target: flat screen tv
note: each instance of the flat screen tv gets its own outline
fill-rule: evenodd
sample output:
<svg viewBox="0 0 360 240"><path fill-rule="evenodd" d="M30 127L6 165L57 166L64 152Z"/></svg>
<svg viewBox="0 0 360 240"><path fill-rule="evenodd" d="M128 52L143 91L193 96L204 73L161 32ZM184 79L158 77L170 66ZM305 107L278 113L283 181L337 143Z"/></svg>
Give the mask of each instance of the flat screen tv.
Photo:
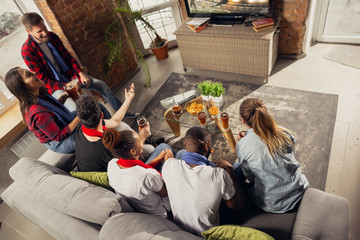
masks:
<svg viewBox="0 0 360 240"><path fill-rule="evenodd" d="M210 17L212 23L227 24L242 23L247 17L252 16L259 16L272 17L272 0L184 0L188 16L191 17Z"/></svg>

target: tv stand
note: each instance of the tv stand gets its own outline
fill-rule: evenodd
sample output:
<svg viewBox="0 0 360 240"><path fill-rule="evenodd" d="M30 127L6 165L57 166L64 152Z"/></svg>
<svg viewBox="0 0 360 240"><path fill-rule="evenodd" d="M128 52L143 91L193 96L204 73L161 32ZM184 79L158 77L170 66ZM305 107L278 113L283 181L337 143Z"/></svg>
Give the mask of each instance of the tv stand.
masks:
<svg viewBox="0 0 360 240"><path fill-rule="evenodd" d="M215 17L211 17L209 22L210 24L221 25L230 25L241 24L245 21L246 17L238 16L219 16Z"/></svg>
<svg viewBox="0 0 360 240"><path fill-rule="evenodd" d="M274 19L274 28L260 32L255 32L251 26L247 27L243 24L230 26L210 26L198 32L193 32L184 22L175 32L177 41L184 69L185 70L190 67L225 72L230 72L249 75L264 77L266 83L277 58L278 50L279 31L278 28L280 19Z"/></svg>

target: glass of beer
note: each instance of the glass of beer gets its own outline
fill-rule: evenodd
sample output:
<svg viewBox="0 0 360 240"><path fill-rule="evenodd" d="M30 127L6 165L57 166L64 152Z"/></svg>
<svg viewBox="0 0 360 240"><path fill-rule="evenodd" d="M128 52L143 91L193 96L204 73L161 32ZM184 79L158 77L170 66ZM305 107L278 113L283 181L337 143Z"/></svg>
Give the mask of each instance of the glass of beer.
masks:
<svg viewBox="0 0 360 240"><path fill-rule="evenodd" d="M81 95L82 93L82 88L80 87L83 86L81 82L81 85L78 89L77 90L78 94ZM80 80L76 77L72 77L71 81L75 81L74 80L78 81Z"/></svg>
<svg viewBox="0 0 360 240"><path fill-rule="evenodd" d="M174 105L172 108L172 112L174 116L175 119L178 120L179 120L182 110L181 106L179 105Z"/></svg>
<svg viewBox="0 0 360 240"><path fill-rule="evenodd" d="M147 122L147 119L143 116L141 116L137 118L137 123L139 127L139 130L145 127L145 126Z"/></svg>
<svg viewBox="0 0 360 240"><path fill-rule="evenodd" d="M197 117L200 123L200 124L205 125L206 125L206 113L203 111L201 111L197 113Z"/></svg>
<svg viewBox="0 0 360 240"><path fill-rule="evenodd" d="M66 91L70 97L71 97L73 101L77 101L79 98L79 94L75 86L71 84L69 86L68 84L65 88Z"/></svg>
<svg viewBox="0 0 360 240"><path fill-rule="evenodd" d="M227 130L229 129L229 114L225 111L223 111L220 115L221 121L224 129Z"/></svg>

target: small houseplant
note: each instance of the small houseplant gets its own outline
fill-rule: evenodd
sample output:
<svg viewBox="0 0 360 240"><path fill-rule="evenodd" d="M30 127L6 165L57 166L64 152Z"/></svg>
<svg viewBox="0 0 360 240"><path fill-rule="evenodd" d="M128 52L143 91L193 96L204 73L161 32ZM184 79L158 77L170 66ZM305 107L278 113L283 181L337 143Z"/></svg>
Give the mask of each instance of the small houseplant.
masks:
<svg viewBox="0 0 360 240"><path fill-rule="evenodd" d="M211 93L210 93L212 101L220 104L222 101L222 96L225 92L225 90L222 84L223 83L213 83L211 86Z"/></svg>
<svg viewBox="0 0 360 240"><path fill-rule="evenodd" d="M205 101L209 101L210 99L210 97L212 89L212 85L211 81L207 80L205 81L201 82L203 83L198 84L198 88L202 96L202 99Z"/></svg>
<svg viewBox="0 0 360 240"><path fill-rule="evenodd" d="M105 39L106 43L109 48L109 54L107 60L107 66L110 67L114 62L119 61L124 63L123 56L123 50L124 45L123 41L127 40L132 48L139 59L139 63L141 67L145 74L147 81L144 85L145 87L149 87L151 83L151 78L149 69L143 54L140 50L131 34L131 30L130 28L134 26L136 21L140 21L149 36L151 40L150 48L153 52L155 56L157 52L166 51L160 56L156 56L158 60L159 59L165 59L168 55L168 49L167 45L168 41L165 39L161 38L155 29L143 15L143 10L137 10L133 11L130 7L127 2L122 2L118 1L117 6L114 11L114 14L121 14L122 18L116 17L116 20L109 25L106 30L105 35Z"/></svg>

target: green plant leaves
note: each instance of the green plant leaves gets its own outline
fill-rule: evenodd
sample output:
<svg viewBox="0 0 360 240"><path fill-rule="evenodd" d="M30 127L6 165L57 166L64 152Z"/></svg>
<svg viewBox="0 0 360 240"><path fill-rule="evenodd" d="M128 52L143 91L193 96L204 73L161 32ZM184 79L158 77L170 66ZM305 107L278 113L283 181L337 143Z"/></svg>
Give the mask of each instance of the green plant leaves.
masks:
<svg viewBox="0 0 360 240"><path fill-rule="evenodd" d="M199 84L198 83L198 88L202 95L203 95L207 96L211 94L211 85L212 87L211 81L207 81L209 80L203 82Z"/></svg>
<svg viewBox="0 0 360 240"><path fill-rule="evenodd" d="M199 84L198 83L198 88L202 95L208 96L210 95L214 97L219 97L225 93L225 89L222 84L223 83L213 83L212 85L212 82L208 80L207 80L203 82Z"/></svg>

